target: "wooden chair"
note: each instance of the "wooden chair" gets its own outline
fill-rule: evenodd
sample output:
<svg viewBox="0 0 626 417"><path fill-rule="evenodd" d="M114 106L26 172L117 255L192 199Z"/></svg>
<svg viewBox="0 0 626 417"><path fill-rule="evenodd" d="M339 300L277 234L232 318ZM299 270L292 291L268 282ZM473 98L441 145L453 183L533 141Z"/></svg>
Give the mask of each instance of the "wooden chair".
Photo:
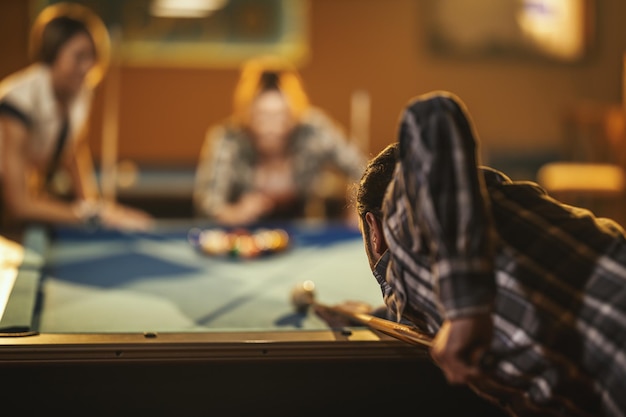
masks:
<svg viewBox="0 0 626 417"><path fill-rule="evenodd" d="M560 201L589 209L598 216L611 218L619 222L623 227L626 223L626 108L620 104L602 104L586 103L577 106L565 114L564 123L565 136L562 150L563 160L547 163L540 168L537 174L537 181L553 196Z"/></svg>

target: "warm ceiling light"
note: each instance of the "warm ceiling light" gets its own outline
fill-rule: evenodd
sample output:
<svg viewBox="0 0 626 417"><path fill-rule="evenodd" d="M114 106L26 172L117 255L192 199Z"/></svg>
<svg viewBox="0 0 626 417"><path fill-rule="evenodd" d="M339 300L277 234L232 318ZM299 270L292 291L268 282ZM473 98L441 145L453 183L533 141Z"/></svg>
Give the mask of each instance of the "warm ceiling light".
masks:
<svg viewBox="0 0 626 417"><path fill-rule="evenodd" d="M199 18L206 17L215 11L225 6L228 0L153 0L150 7L150 13L154 16L159 17L182 18Z"/></svg>

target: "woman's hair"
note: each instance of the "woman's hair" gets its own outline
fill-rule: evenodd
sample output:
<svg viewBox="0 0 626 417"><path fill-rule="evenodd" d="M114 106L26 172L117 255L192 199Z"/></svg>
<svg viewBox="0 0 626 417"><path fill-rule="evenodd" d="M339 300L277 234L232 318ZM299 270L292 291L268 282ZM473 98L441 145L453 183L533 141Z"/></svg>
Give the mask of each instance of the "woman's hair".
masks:
<svg viewBox="0 0 626 417"><path fill-rule="evenodd" d="M242 66L240 77L233 96L233 118L237 123L248 124L248 111L253 101L260 93L270 90L278 90L286 97L294 119L299 119L309 106L309 100L298 72L292 65L285 61L274 57L263 57L250 60Z"/></svg>
<svg viewBox="0 0 626 417"><path fill-rule="evenodd" d="M35 52L37 60L49 65L53 64L57 57L62 47L72 38L78 34L86 34L94 45L94 51L96 50L92 36L85 23L79 20L65 16L61 16L53 19L45 25L42 34L39 50Z"/></svg>
<svg viewBox="0 0 626 417"><path fill-rule="evenodd" d="M392 180L395 168L398 158L398 142L394 142L387 146L367 164L358 186L355 198L355 203L358 215L363 219L366 213L370 212L380 219L382 219L382 206L384 197L388 186Z"/></svg>
<svg viewBox="0 0 626 417"><path fill-rule="evenodd" d="M60 50L67 41L77 34L84 33L91 39L94 49L96 64L90 71L87 77L87 83L92 86L97 85L102 79L109 65L110 53L110 40L108 31L102 19L90 9L77 3L65 2L58 2L45 7L37 16L31 29L29 43L29 51L31 60L51 65L57 57Z"/></svg>

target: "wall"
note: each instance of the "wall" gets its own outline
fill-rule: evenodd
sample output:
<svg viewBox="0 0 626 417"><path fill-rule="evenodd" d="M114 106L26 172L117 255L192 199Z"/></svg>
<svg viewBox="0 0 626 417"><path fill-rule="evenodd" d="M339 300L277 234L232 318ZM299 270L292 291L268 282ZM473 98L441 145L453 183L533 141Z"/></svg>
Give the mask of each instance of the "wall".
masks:
<svg viewBox="0 0 626 417"><path fill-rule="evenodd" d="M368 89L372 98L372 110L370 151L375 153L395 137L398 115L409 98L434 89L445 89L455 92L466 102L472 114L486 154L536 154L549 152L557 148L562 138L561 114L569 106L581 100L619 102L622 98L622 55L626 47L625 2L618 0L597 1L596 36L592 53L583 63L567 65L520 59L487 59L457 60L432 56L427 47L423 20L425 1L419 0L310 0L310 37L311 57L301 70L314 103L325 109L344 126L348 126L350 93L356 89ZM230 94L237 77L236 69L121 68L120 157L163 166L194 166L206 127L227 116L230 109ZM16 0L0 0L0 77L28 63L25 50L28 27L28 3ZM103 94L99 94L94 110L91 139L95 154L99 153Z"/></svg>

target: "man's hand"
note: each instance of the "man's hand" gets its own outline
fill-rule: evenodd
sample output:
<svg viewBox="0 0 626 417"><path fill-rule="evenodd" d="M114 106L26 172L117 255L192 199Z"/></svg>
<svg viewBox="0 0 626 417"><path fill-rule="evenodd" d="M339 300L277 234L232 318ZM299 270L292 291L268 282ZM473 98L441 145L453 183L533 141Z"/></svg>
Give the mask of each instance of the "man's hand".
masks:
<svg viewBox="0 0 626 417"><path fill-rule="evenodd" d="M436 364L440 367L449 383L454 384L467 384L481 375L480 362L483 355L489 348L493 332L493 323L490 314L481 314L472 316L463 317L445 321L435 337L431 351L431 355Z"/></svg>

